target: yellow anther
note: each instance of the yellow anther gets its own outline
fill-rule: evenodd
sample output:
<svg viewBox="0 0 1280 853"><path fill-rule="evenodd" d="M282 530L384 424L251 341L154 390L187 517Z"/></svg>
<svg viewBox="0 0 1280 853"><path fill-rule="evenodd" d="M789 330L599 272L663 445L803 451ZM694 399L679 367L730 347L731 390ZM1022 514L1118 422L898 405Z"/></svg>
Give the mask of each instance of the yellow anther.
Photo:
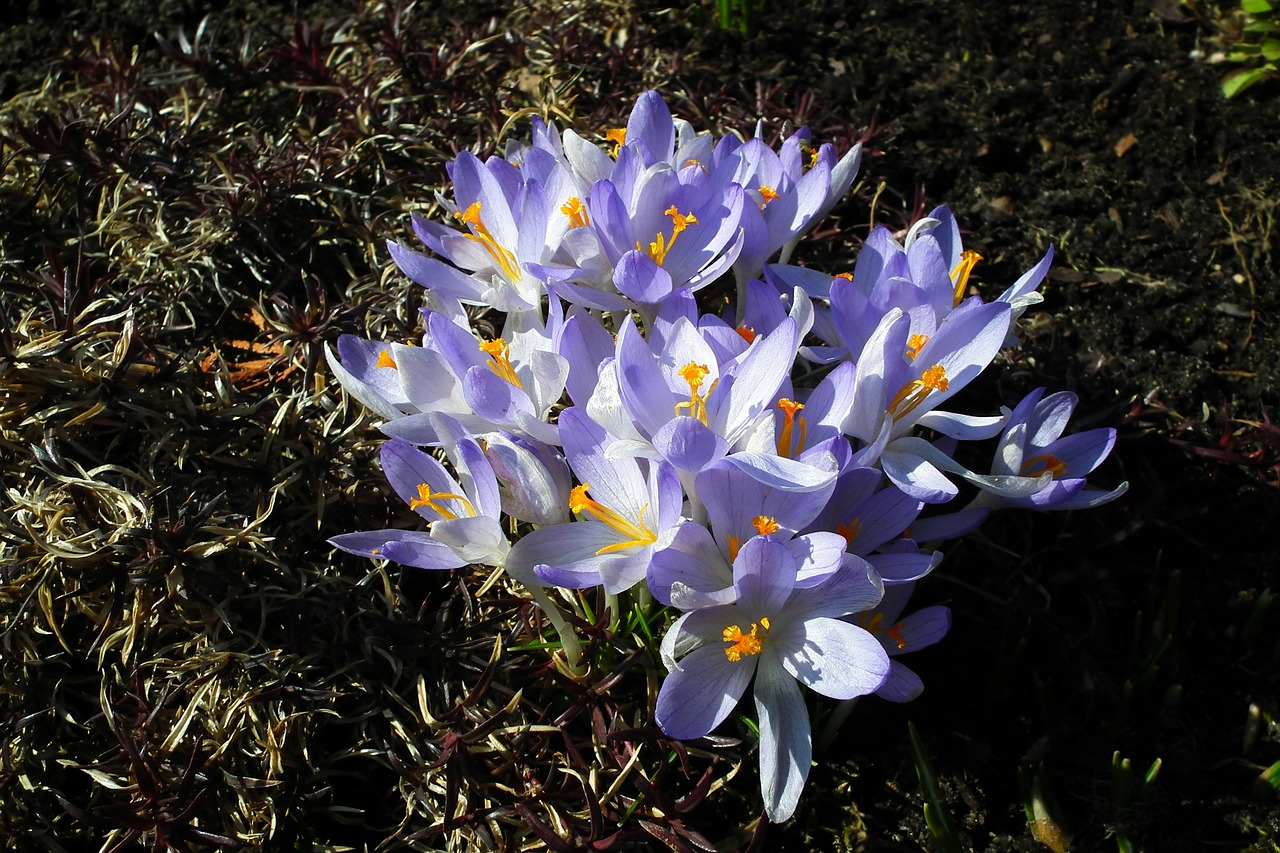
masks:
<svg viewBox="0 0 1280 853"><path fill-rule="evenodd" d="M758 190L763 200L762 206L766 206L772 201L780 197L773 188L763 184Z"/></svg>
<svg viewBox="0 0 1280 853"><path fill-rule="evenodd" d="M756 337L756 333L753 327L749 327L744 324L736 329L737 334L745 340L749 344L753 343Z"/></svg>
<svg viewBox="0 0 1280 853"><path fill-rule="evenodd" d="M705 424L707 420L706 400L718 383L717 379L705 394L700 394L700 389L710 371L706 366L691 362L678 370L677 374L688 383L690 391L690 398L688 402L677 403L674 408L675 415L679 416L683 412Z"/></svg>
<svg viewBox="0 0 1280 853"><path fill-rule="evenodd" d="M769 629L769 619L765 617L758 623L751 623L750 632L745 635L737 624L723 630L722 636L725 643L731 644L725 651L726 658L731 662L739 662L744 655L749 656L757 655L761 652L763 639L758 632L762 626L767 636Z"/></svg>
<svg viewBox="0 0 1280 853"><path fill-rule="evenodd" d="M586 515L604 524L627 539L624 541L600 548L596 553L597 556L625 550L634 547L642 547L650 545L657 541L657 537L644 523L643 518L648 508L648 503L641 508L639 520L632 522L615 511L596 502L587 495L590 485L583 484L572 489L568 504L572 513Z"/></svg>
<svg viewBox="0 0 1280 853"><path fill-rule="evenodd" d="M846 524L836 526L834 532L844 538L850 547L862 531L862 525L859 519L853 518Z"/></svg>
<svg viewBox="0 0 1280 853"><path fill-rule="evenodd" d="M920 379L906 383L897 393L887 408L887 412L895 421L900 420L910 414L934 391L944 392L948 390L949 384L945 370L940 364L926 369Z"/></svg>
<svg viewBox="0 0 1280 853"><path fill-rule="evenodd" d="M569 217L569 226L571 230L589 225L589 221L588 212L579 197L571 197L560 208L560 212Z"/></svg>
<svg viewBox="0 0 1280 853"><path fill-rule="evenodd" d="M820 149L816 148L808 148L808 158L806 166L806 169L812 169L818 163Z"/></svg>
<svg viewBox="0 0 1280 853"><path fill-rule="evenodd" d="M901 621L889 627L884 626L883 614L877 612L869 616L865 613L860 616L860 621L863 627L873 635L879 633L889 636L896 644L899 650L907 649L908 643L903 634L904 625Z"/></svg>
<svg viewBox="0 0 1280 853"><path fill-rule="evenodd" d="M508 280L514 282L521 277L517 260L514 254L507 249L499 245L480 218L481 202L476 201L465 210L454 214L455 218L472 229L473 233L464 236L468 239L479 243Z"/></svg>
<svg viewBox="0 0 1280 853"><path fill-rule="evenodd" d="M752 524L758 535L763 536L769 536L778 531L780 526L773 517L767 517L762 515L752 518Z"/></svg>
<svg viewBox="0 0 1280 853"><path fill-rule="evenodd" d="M399 369L396 363L392 358L389 350L384 349L379 352L379 355L375 366L379 368L384 368Z"/></svg>
<svg viewBox="0 0 1280 853"><path fill-rule="evenodd" d="M701 169L705 174L708 173L707 167L703 164L695 159L688 159L683 165L684 168L695 166Z"/></svg>
<svg viewBox="0 0 1280 853"><path fill-rule="evenodd" d="M481 341L478 345L480 350L490 356L488 367L496 375L510 384L518 388L523 388L514 368L509 359L507 341L500 339L487 341Z"/></svg>
<svg viewBox="0 0 1280 853"><path fill-rule="evenodd" d="M1059 479L1066 475L1066 465L1051 453L1032 457L1024 461L1020 472L1023 477L1038 477L1047 472L1051 474L1054 479Z"/></svg>
<svg viewBox="0 0 1280 853"><path fill-rule="evenodd" d="M654 241L650 242L647 251L638 241L636 245L637 250L644 251L647 256L660 266L681 233L691 225L695 225L699 222L692 213L681 215L673 204L665 213L673 221L673 232L669 241L662 232L657 234Z"/></svg>
<svg viewBox="0 0 1280 853"><path fill-rule="evenodd" d="M731 563L736 560L741 548L741 542L740 538L732 535L727 536L728 544L729 559Z"/></svg>
<svg viewBox="0 0 1280 853"><path fill-rule="evenodd" d="M616 159L621 148L626 142L626 128L617 128L606 131L605 136L606 140L615 146L610 153L613 158Z"/></svg>
<svg viewBox="0 0 1280 853"><path fill-rule="evenodd" d="M806 442L807 426L803 418L797 418L798 413L804 409L805 405L783 397L777 404L777 408L783 413L784 421L778 436L776 444L777 455L792 458L803 450ZM797 423L799 427L798 436L795 435Z"/></svg>
<svg viewBox="0 0 1280 853"><path fill-rule="evenodd" d="M455 500L460 502L468 517L475 517L476 513L473 506L464 496L451 493L433 493L429 485L424 483L417 486L418 496L409 502L410 509L415 510L424 507L432 510L445 519L452 520L458 518L457 514L443 507L439 502L443 500Z"/></svg>
<svg viewBox="0 0 1280 853"><path fill-rule="evenodd" d="M843 272L834 276L834 278L843 279L848 281L852 281L853 277L852 273L848 272Z"/></svg>
<svg viewBox="0 0 1280 853"><path fill-rule="evenodd" d="M966 291L969 277L973 269L979 261L984 258L975 251L967 250L962 253L961 260L951 272L950 277L954 287L953 307L958 306L963 299Z"/></svg>
<svg viewBox="0 0 1280 853"><path fill-rule="evenodd" d="M906 351L906 355L910 360L914 360L918 355L920 351L929 340L929 336L919 334L911 336L908 341Z"/></svg>

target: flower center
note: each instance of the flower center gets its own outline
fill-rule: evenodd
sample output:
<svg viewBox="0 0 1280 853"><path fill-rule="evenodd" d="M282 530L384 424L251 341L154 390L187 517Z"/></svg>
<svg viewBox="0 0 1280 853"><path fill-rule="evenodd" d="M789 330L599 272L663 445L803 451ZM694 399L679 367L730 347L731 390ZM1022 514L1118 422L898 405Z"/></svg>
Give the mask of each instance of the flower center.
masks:
<svg viewBox="0 0 1280 853"><path fill-rule="evenodd" d="M771 202L779 198L778 194L771 186L763 185L759 187L758 191L762 199L760 206L762 210Z"/></svg>
<svg viewBox="0 0 1280 853"><path fill-rule="evenodd" d="M604 506L588 497L589 484L584 484L572 489L569 501L569 509L576 514L583 514L601 522L622 536L627 537L625 541L606 546L595 552L597 556L620 551L633 547L642 547L650 545L657 541L657 536L644 525L643 517L648 508L648 504L641 508L639 521L633 523L615 511Z"/></svg>
<svg viewBox="0 0 1280 853"><path fill-rule="evenodd" d="M737 334L745 340L748 344L752 344L756 337L755 329L744 324L736 328Z"/></svg>
<svg viewBox="0 0 1280 853"><path fill-rule="evenodd" d="M884 624L883 613L878 612L870 615L870 619L866 613L860 615L860 622L867 631L873 634L883 634L889 636L896 644L899 651L904 649L909 645L902 632L905 624L901 621L887 628Z"/></svg>
<svg viewBox="0 0 1280 853"><path fill-rule="evenodd" d="M1032 457L1024 461L1020 472L1022 476L1031 477L1037 477L1047 472L1051 473L1054 479L1059 479L1066 474L1066 464L1050 453Z"/></svg>
<svg viewBox="0 0 1280 853"><path fill-rule="evenodd" d="M670 250L680 235L688 226L698 224L696 217L691 213L681 215L674 204L664 213L672 219L673 227L671 238L667 240L664 233L660 232L655 236L655 241L649 243L648 249L644 249L638 241L636 245L637 250L644 251L647 256L657 264L661 266Z"/></svg>
<svg viewBox="0 0 1280 853"><path fill-rule="evenodd" d="M966 290L969 277L976 264L984 258L975 251L967 250L962 253L961 260L949 275L954 286L953 307L958 306L963 299Z"/></svg>
<svg viewBox="0 0 1280 853"><path fill-rule="evenodd" d="M910 414L932 393L936 391L944 392L948 390L949 385L945 369L939 364L924 371L921 379L906 383L897 393L888 406L888 413L896 422Z"/></svg>
<svg viewBox="0 0 1280 853"><path fill-rule="evenodd" d="M605 136L606 140L614 145L613 149L610 153L611 157L616 160L621 148L625 143L626 139L626 128L616 128L606 131Z"/></svg>
<svg viewBox="0 0 1280 853"><path fill-rule="evenodd" d="M929 336L917 334L910 337L907 344L906 353L908 359L914 361L923 347L929 341Z"/></svg>
<svg viewBox="0 0 1280 853"><path fill-rule="evenodd" d="M690 417L695 418L705 425L707 421L706 400L717 384L717 379L704 395L699 393L701 387L710 371L705 365L701 365L691 362L677 371L678 375L689 384L690 401L677 403L674 408L675 413L678 417L685 410Z"/></svg>
<svg viewBox="0 0 1280 853"><path fill-rule="evenodd" d="M508 344L503 338L479 342L479 349L490 357L488 364L489 369L496 375L515 387L523 389L515 370L509 359L508 352Z"/></svg>
<svg viewBox="0 0 1280 853"><path fill-rule="evenodd" d="M385 368L398 369L398 366L391 356L389 349L384 349L379 352L377 361L375 365L378 368Z"/></svg>
<svg viewBox="0 0 1280 853"><path fill-rule="evenodd" d="M516 256L498 243L480 219L481 202L476 201L466 211L455 213L455 218L472 229L472 234L465 235L468 239L480 244L508 280L514 282L521 278Z"/></svg>
<svg viewBox="0 0 1280 853"><path fill-rule="evenodd" d="M468 517L475 517L476 513L474 507L464 496L451 493L433 493L429 485L424 483L417 486L418 496L410 501L409 506L412 511L425 507L439 514L443 519L454 520L459 516L438 502L446 500L455 500L462 504L462 508Z"/></svg>
<svg viewBox="0 0 1280 853"><path fill-rule="evenodd" d="M859 536L862 531L862 525L859 519L853 518L846 524L836 526L834 532L843 537L846 541L848 546L852 545L855 539Z"/></svg>
<svg viewBox="0 0 1280 853"><path fill-rule="evenodd" d="M802 404L782 397L777 404L777 408L783 413L784 420L776 442L776 450L778 455L783 457L792 458L804 449L806 438L807 426L803 417L797 418L798 413L806 407ZM798 424L799 430L795 429Z"/></svg>
<svg viewBox="0 0 1280 853"><path fill-rule="evenodd" d="M569 227L571 230L589 225L589 218L585 206L578 197L571 197L560 208L560 212L567 216L569 220Z"/></svg>
<svg viewBox="0 0 1280 853"><path fill-rule="evenodd" d="M766 637L770 629L770 620L766 617L762 617L759 623L751 623L749 633L744 634L737 624L724 629L722 636L724 642L730 644L724 651L726 658L731 662L739 662L744 655L749 656L757 655L761 652L763 638L758 632L762 626Z"/></svg>
<svg viewBox="0 0 1280 853"><path fill-rule="evenodd" d="M761 515L752 518L752 524L758 535L763 536L769 536L778 531L780 526L773 517L768 517Z"/></svg>

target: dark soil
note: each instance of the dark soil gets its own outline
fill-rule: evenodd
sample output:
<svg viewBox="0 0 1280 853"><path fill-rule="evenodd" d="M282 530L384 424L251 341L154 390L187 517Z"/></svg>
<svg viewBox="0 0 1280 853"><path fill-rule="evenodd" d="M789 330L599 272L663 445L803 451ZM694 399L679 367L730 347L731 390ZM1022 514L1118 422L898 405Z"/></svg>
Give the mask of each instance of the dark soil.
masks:
<svg viewBox="0 0 1280 853"><path fill-rule="evenodd" d="M834 213L838 229L801 247L800 261L846 269L872 217L898 228L937 203L951 204L970 244L985 257L974 278L997 292L1053 245L1057 255L1042 305L1026 317L1022 350L985 392L1006 402L1041 384L1079 394L1079 426L1115 425L1122 437L1098 484L1131 483L1123 500L1085 514L995 518L980 535L952 548L942 571L920 590L923 600L950 602L956 617L951 638L913 660L928 688L910 707L866 702L855 711L840 742L816 765L795 821L770 832L762 850L946 850L930 837L906 727L912 721L938 776L945 811L962 845L983 851L1054 849L1115 849L1120 837L1147 851L1280 850L1280 796L1258 774L1280 760L1280 613L1275 612L1280 434L1269 428L1268 414L1280 410L1278 235L1280 212L1280 85L1271 83L1225 103L1218 88L1226 67L1205 62L1217 48L1207 24L1173 2L815 2L775 2L764 31L749 39L714 29L710 4L673 12L648 1L617 12L630 39L662 62L611 63L579 56L588 82L606 68L616 97L583 86L579 114L620 115L633 95L656 84L680 116L747 129L756 116L811 125L818 139L868 140L859 190ZM6 98L39 85L50 70L66 72L88 37L103 33L152 52L150 33L192 32L204 11L195 4L80 4L69 13L35 2L0 37L0 92ZM438 12L443 42L450 26L482 27L499 9L451 3ZM287 26L293 12L237 4L220 25ZM1142 798L1120 792L1112 756L1130 760L1136 777L1159 759L1159 773ZM1027 827L1033 788L1049 801L1050 820ZM746 771L733 783L750 799L755 781ZM317 25L334 3L299 12ZM689 819L710 837L724 831Z"/></svg>

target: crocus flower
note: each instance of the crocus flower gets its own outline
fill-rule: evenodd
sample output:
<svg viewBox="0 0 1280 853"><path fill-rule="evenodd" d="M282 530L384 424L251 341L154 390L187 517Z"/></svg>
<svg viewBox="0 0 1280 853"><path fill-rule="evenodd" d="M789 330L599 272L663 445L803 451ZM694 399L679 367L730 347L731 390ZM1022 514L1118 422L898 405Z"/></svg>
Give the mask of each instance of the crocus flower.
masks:
<svg viewBox="0 0 1280 853"><path fill-rule="evenodd" d="M480 436L499 430L547 444L559 444L556 427L546 422L552 405L560 399L569 370L566 360L553 351L553 336L559 322L558 305L546 329L533 312L508 314L502 337L486 341L479 340L469 331L432 312L428 316L423 348L439 355L429 361L415 360L402 364L394 359L388 366L398 374L401 386L417 412L391 421L382 428L390 436L421 446L439 443L430 414L444 412L461 422L472 435Z"/></svg>
<svg viewBox="0 0 1280 853"><path fill-rule="evenodd" d="M905 617L900 617L913 591L914 584L886 586L884 598L874 609L858 614L853 620L875 636L891 659L889 676L883 684L874 694L891 702L906 702L917 698L924 689L923 683L915 672L894 658L935 644L945 636L951 626L951 613L948 607L937 605L923 608Z"/></svg>
<svg viewBox="0 0 1280 853"><path fill-rule="evenodd" d="M622 592L644 579L654 553L669 545L684 502L678 477L670 465L662 462L608 455L613 439L578 408L564 409L558 422L566 460L580 484L571 491L567 508L583 520L542 527L520 538L506 560L509 570L532 573L546 583L574 589L603 585L608 593Z"/></svg>
<svg viewBox="0 0 1280 853"><path fill-rule="evenodd" d="M1051 482L1031 494L1014 497L986 489L975 502L975 506L996 507L1018 507L1043 510L1061 510L1095 507L1114 500L1127 492L1127 482L1110 491L1086 489L1085 477L1099 466L1114 446L1116 435L1115 429L1101 428L1063 436L1071 414L1078 402L1077 396L1069 392L1059 392L1042 398L1045 388L1039 388L1027 395L1012 412L993 459L992 474L1024 478L1051 477Z"/></svg>
<svg viewBox="0 0 1280 853"><path fill-rule="evenodd" d="M459 475L456 479L433 457L403 442L387 441L380 452L383 470L394 491L430 525L427 531L390 529L355 532L334 537L328 541L345 552L372 558L383 558L417 568L436 570L456 569L471 564L503 566L510 547L500 521L500 498L494 473L475 440L463 437L452 444L451 458Z"/></svg>
<svg viewBox="0 0 1280 853"><path fill-rule="evenodd" d="M797 588L798 565L790 548L766 535L758 535L742 545L733 566L735 602L687 612L670 627L662 642L662 654L670 672L660 689L654 716L667 736L684 740L702 737L712 731L732 712L754 676L754 699L760 730L759 758L762 795L767 815L772 822L787 820L795 809L811 763L812 746L808 712L797 681L828 697L845 700L879 690L889 672L889 659L883 647L870 633L839 618L872 608L881 599L882 587L868 565L854 557L854 564L809 589Z"/></svg>
<svg viewBox="0 0 1280 853"><path fill-rule="evenodd" d="M970 303L950 315L928 339L912 338L910 318L896 308L884 317L858 361L854 405L844 431L868 444L859 461L860 465L879 465L900 490L926 503L944 502L957 494L957 488L943 475L942 470L971 474L925 440L911 435L917 424L959 440L988 438L1001 428L1003 419L974 417L941 411L936 408L975 378L995 356L1008 328L1009 306L1004 303Z"/></svg>

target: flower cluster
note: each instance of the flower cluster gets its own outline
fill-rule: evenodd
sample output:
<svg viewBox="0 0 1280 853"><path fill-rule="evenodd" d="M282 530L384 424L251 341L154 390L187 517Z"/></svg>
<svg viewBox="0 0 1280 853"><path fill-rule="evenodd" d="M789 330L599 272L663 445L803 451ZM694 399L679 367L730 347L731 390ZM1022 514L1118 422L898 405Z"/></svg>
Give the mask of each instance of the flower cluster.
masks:
<svg viewBox="0 0 1280 853"><path fill-rule="evenodd" d="M994 507L1061 509L1098 505L1123 493L1086 489L1085 477L1107 456L1116 436L1107 428L1063 435L1076 398L1039 391L993 417L958 413L948 403L1015 340L1015 321L1038 297L1051 253L992 301L971 293L968 276L981 257L963 248L957 222L940 207L898 239L885 228L872 230L853 271L833 276L786 263L797 241L847 192L859 167L859 147L841 156L800 131L773 148L762 140L698 134L651 91L639 97L625 128L606 132L603 146L535 121L532 139L484 162L464 152L452 164L448 224L414 219L414 231L427 250L389 243L391 258L427 292L421 346L342 337L328 361L345 390L386 420L382 467L394 491L427 522L421 529L357 531L331 540L343 551L426 569L452 569L475 563L498 567L527 587L559 631L569 666L580 652L548 590L603 586L607 594L650 595L676 615L660 644L666 675L653 711L658 725L673 739L699 739L724 722L750 687L758 720L762 795L770 820L792 815L811 762L811 733L802 685L839 701L872 693L899 703L920 694L922 681L897 658L941 639L951 619L938 605L902 617L914 584L940 563L939 543L975 529ZM978 473L956 459L961 441L997 439L991 471ZM498 338L479 335L471 320L489 310L502 325ZM810 387L792 384L799 358L824 377ZM697 295L711 284L731 296L710 312ZM977 496L962 510L947 508L961 483Z"/></svg>

